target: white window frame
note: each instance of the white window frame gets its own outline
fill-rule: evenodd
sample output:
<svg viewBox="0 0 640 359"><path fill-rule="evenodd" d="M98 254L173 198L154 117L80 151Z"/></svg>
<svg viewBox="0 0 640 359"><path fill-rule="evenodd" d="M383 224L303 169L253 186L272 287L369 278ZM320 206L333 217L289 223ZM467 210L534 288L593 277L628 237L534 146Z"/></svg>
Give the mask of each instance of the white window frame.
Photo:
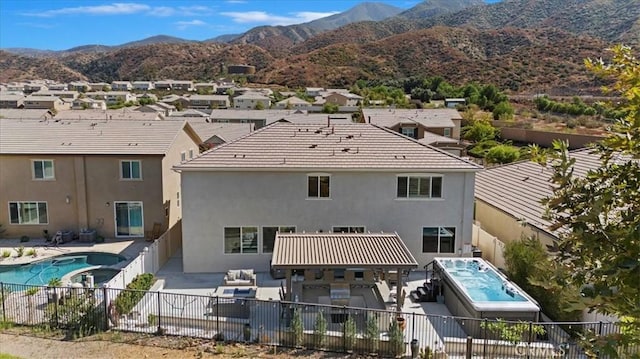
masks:
<svg viewBox="0 0 640 359"><path fill-rule="evenodd" d="M181 161L182 162L186 162L186 151L182 151L180 155Z"/></svg>
<svg viewBox="0 0 640 359"><path fill-rule="evenodd" d="M260 254L260 227L251 225L242 225L238 226L223 226L223 240L222 242L223 246L223 253L226 255L253 255ZM236 229L236 228L240 229L240 252L226 252L226 235L225 233L227 229ZM244 252L242 244L243 236L243 228L256 228L256 252Z"/></svg>
<svg viewBox="0 0 640 359"><path fill-rule="evenodd" d="M342 226L332 226L332 233L366 233L366 226L361 226L346 225ZM336 228L342 228L340 227L348 228L348 231L346 232L340 231L336 231ZM352 229L356 229L357 228L362 228L363 231L362 232L352 231Z"/></svg>
<svg viewBox="0 0 640 359"><path fill-rule="evenodd" d="M411 173L409 174L400 174L396 175L396 182L395 180L396 188L396 200L444 200L444 185L445 183L443 174L427 173ZM417 178L421 181L425 179L429 180L429 196L411 196L409 189L411 178ZM441 178L440 191L440 196L433 196L433 178ZM399 190L399 182L401 177L406 177L406 195L400 196L398 192Z"/></svg>
<svg viewBox="0 0 640 359"><path fill-rule="evenodd" d="M120 180L127 181L139 181L143 180L142 165L142 161L140 160L120 160L119 162ZM138 163L139 171L139 177L130 177L128 178L124 177L123 165L127 162L129 163L129 168L130 174L133 174L132 167L132 163L136 162Z"/></svg>
<svg viewBox="0 0 640 359"><path fill-rule="evenodd" d="M9 225L45 225L49 224L49 218L48 213L49 215L48 202L46 201L8 201L8 205ZM36 209L37 213L38 223L22 223L21 213L20 206L26 203L36 203ZM40 221L39 204L44 203L46 210L47 214L45 223L41 223ZM11 209L11 204L15 202L17 209L17 214L18 222L16 223L12 222Z"/></svg>
<svg viewBox="0 0 640 359"><path fill-rule="evenodd" d="M456 253L456 245L458 229L454 226L423 226L421 232L422 253L426 253L452 254ZM424 252L424 230L427 228L437 228L438 232L437 243L437 252ZM453 236L452 251L448 252L442 252L442 238L441 234L443 229L445 230L448 228L453 228L454 231Z"/></svg>
<svg viewBox="0 0 640 359"><path fill-rule="evenodd" d="M116 238L141 238L145 236L144 213L144 208L143 201L125 201L119 200L121 201L113 201L114 225L114 233ZM142 229L142 233L138 235L133 235L129 234L125 235L118 235L117 216L117 204L119 203L136 204L140 204L141 212L141 218L142 222L141 225Z"/></svg>
<svg viewBox="0 0 640 359"><path fill-rule="evenodd" d="M447 137L451 137L451 135L452 129L450 128L444 128L443 131L444 136Z"/></svg>
<svg viewBox="0 0 640 359"><path fill-rule="evenodd" d="M32 178L33 180L40 181L50 181L55 180L55 164L53 159L33 159L31 162ZM35 170L36 163L41 163L42 167L42 171L43 177L41 178L36 177L36 168ZM46 173L44 165L45 162L50 162L51 164L51 168L52 172L51 176L47 176Z"/></svg>
<svg viewBox="0 0 640 359"><path fill-rule="evenodd" d="M415 138L414 136L416 127L401 127L401 131L402 135L412 138L416 139L417 135ZM408 130L410 130L410 133L408 133Z"/></svg>
<svg viewBox="0 0 640 359"><path fill-rule="evenodd" d="M308 173L305 178L306 180L306 198L312 200L331 200L331 174L327 173ZM309 181L311 177L316 177L318 185L317 191L318 195L316 196L309 196ZM321 184L320 177L328 177L328 196L321 196Z"/></svg>
<svg viewBox="0 0 640 359"><path fill-rule="evenodd" d="M194 157L194 151L193 149L189 149L189 159L193 159Z"/></svg>
<svg viewBox="0 0 640 359"><path fill-rule="evenodd" d="M277 229L276 233L295 233L297 230L297 226L291 225L265 225L260 228L260 244L259 242L260 253L270 254L273 253L273 249L272 251L265 251L264 248L264 241L265 237L264 236L265 234L264 229L267 228L277 228ZM281 228L293 228L293 232L289 231L283 232ZM274 238L274 247L275 245L275 236Z"/></svg>

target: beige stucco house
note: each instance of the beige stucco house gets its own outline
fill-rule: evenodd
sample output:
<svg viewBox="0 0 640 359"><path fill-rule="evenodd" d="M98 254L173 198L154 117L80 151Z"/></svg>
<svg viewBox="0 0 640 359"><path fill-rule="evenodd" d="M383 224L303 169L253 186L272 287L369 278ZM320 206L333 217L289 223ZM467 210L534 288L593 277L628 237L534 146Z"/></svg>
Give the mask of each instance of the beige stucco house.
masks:
<svg viewBox="0 0 640 359"><path fill-rule="evenodd" d="M58 97L52 96L42 96L28 95L24 100L24 109L46 109L58 111L62 110L71 109L71 104L64 101Z"/></svg>
<svg viewBox="0 0 640 359"><path fill-rule="evenodd" d="M185 121L127 121L95 119L91 120L21 120L3 119L0 123L0 222L6 230L4 237L18 237L24 235L41 238L44 230L54 233L59 230L71 230L77 232L84 228L95 229L99 235L110 238L144 237L158 222L164 230L176 223L181 216L180 199L180 176L172 171L172 167L186 160L191 153L197 154L201 139Z"/></svg>

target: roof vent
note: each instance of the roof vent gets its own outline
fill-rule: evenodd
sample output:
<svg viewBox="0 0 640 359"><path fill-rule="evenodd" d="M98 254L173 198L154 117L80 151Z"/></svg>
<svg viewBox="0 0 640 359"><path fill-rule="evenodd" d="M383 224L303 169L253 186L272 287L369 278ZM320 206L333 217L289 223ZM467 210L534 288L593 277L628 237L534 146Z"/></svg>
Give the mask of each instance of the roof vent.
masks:
<svg viewBox="0 0 640 359"><path fill-rule="evenodd" d="M320 134L323 132L321 131L323 130L319 129L313 132L316 134Z"/></svg>
<svg viewBox="0 0 640 359"><path fill-rule="evenodd" d="M308 147L310 148L316 148L317 146L317 144L313 144Z"/></svg>
<svg viewBox="0 0 640 359"><path fill-rule="evenodd" d="M352 139L355 137L352 135L348 135L347 134L346 139Z"/></svg>
<svg viewBox="0 0 640 359"><path fill-rule="evenodd" d="M349 152L350 148L344 148L343 147L342 152L346 152L344 153Z"/></svg>

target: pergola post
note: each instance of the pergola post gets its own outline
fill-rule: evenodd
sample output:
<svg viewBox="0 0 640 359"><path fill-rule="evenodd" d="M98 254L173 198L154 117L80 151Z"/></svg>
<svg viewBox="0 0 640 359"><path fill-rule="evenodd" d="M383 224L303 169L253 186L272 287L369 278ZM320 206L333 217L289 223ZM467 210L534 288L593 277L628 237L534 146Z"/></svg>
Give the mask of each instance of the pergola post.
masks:
<svg viewBox="0 0 640 359"><path fill-rule="evenodd" d="M396 291L396 301L398 304L399 305L400 303L400 299L402 288L403 287L401 275L402 275L402 270L401 268L397 268L397 275L396 282L397 280ZM403 310L402 309L401 307L399 311Z"/></svg>
<svg viewBox="0 0 640 359"><path fill-rule="evenodd" d="M292 301L292 269L288 268L287 268L285 272L286 274L286 281L285 296L285 300L288 301Z"/></svg>

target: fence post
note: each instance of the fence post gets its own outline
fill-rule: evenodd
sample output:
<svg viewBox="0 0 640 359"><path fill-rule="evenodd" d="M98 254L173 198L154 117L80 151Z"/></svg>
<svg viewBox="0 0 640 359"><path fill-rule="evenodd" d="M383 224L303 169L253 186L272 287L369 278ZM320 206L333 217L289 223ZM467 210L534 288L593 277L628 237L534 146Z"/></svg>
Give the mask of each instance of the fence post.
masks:
<svg viewBox="0 0 640 359"><path fill-rule="evenodd" d="M486 357L487 343L487 322L488 322L486 318L484 318L483 320L484 326L483 324L484 329L483 342L483 357Z"/></svg>
<svg viewBox="0 0 640 359"><path fill-rule="evenodd" d="M219 338L220 336L220 329L219 310L219 296L216 296L216 312L215 310L216 316L216 332Z"/></svg>
<svg viewBox="0 0 640 359"><path fill-rule="evenodd" d="M6 300L5 296L4 287L4 283L0 282L0 296L2 300L2 308L3 318L3 322L5 322L7 321L6 316L5 299Z"/></svg>
<svg viewBox="0 0 640 359"><path fill-rule="evenodd" d="M102 287L104 308L105 316L105 330L109 330L109 303L108 292L107 287L108 289L108 284L105 283ZM58 319L57 312L57 299L56 301L56 324Z"/></svg>
<svg viewBox="0 0 640 359"><path fill-rule="evenodd" d="M342 336L343 352L347 353L346 340L346 333L345 328L346 330L346 325L345 325L348 318L347 317L346 305L344 305L342 309L342 313L343 325ZM329 313L329 320L331 320L331 313Z"/></svg>
<svg viewBox="0 0 640 359"><path fill-rule="evenodd" d="M598 336L602 336L602 334L603 322L601 321L599 322L598 331Z"/></svg>
<svg viewBox="0 0 640 359"><path fill-rule="evenodd" d="M161 292L159 291L157 291L157 296L158 314L157 319L158 324L157 329L157 333L160 334L162 333L161 324L161 300L160 296Z"/></svg>
<svg viewBox="0 0 640 359"><path fill-rule="evenodd" d="M418 339L415 336L415 322L416 324L415 317L416 317L415 314L417 313L413 312L412 315L412 332L411 339Z"/></svg>
<svg viewBox="0 0 640 359"><path fill-rule="evenodd" d="M467 336L466 347L466 351L465 358L468 359L472 359L473 353L473 339L471 336Z"/></svg>

